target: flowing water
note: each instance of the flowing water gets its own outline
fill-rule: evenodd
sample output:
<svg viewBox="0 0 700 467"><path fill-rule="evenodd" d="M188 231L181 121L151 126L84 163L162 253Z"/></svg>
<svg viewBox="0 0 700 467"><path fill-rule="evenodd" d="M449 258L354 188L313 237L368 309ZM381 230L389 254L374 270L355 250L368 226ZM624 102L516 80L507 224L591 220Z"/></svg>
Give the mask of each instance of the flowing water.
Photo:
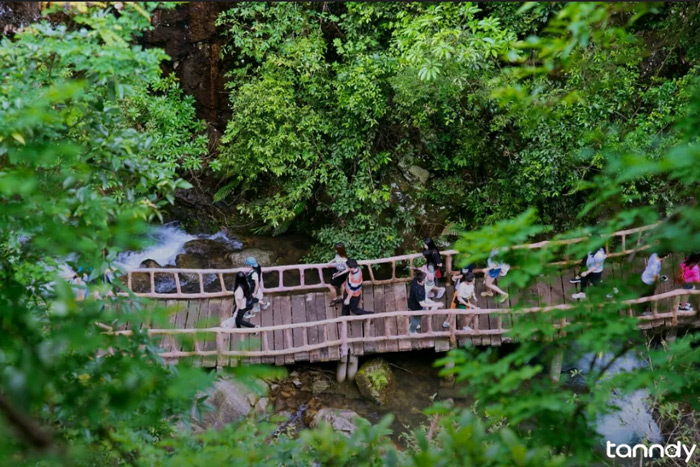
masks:
<svg viewBox="0 0 700 467"><path fill-rule="evenodd" d="M125 270L132 270L138 268L143 261L150 259L155 261L162 266L174 266L177 255L184 253L184 244L192 240L201 239L216 240L231 250L239 250L243 248L243 244L236 239L231 239L222 231L211 235L205 234L192 235L184 231L178 223L173 222L160 226L154 227L148 238L152 245L139 252L125 252L119 255L117 261L118 265Z"/></svg>

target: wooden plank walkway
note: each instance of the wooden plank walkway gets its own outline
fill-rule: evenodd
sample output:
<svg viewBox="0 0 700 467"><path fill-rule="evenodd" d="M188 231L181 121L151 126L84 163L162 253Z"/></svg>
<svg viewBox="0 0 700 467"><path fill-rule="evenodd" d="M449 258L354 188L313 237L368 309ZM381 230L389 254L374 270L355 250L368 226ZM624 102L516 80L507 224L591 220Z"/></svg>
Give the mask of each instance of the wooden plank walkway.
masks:
<svg viewBox="0 0 700 467"><path fill-rule="evenodd" d="M545 307L570 307L573 303L571 296L579 287L569 283L577 265L571 262L558 262L558 273L541 279L527 289L515 291L501 304L496 297L481 297L484 290L483 270L477 270L475 289L480 310L472 311L448 309L455 289L451 283L444 284L446 292L440 301L444 308L433 312L408 312L408 267L420 254L361 261L365 276L361 307L376 314L340 318L341 305L331 306L322 271L325 265L294 265L269 267L266 274L276 274L275 284L265 286L271 306L249 320L261 330L231 330L218 327L221 322L232 317L233 301L231 294L224 286L224 276L234 270L181 270L145 269L129 272L127 284L131 288L133 274L150 275L150 290L135 294L156 299L145 305L167 307L170 311L168 324L149 328L149 334L157 340L167 361L186 359L196 364L209 367L235 365L241 362L285 365L301 361L337 361L349 353L355 356L429 348L443 352L457 345L499 346L510 340L505 333L516 320L546 320L551 314L535 314ZM680 323L700 325L694 312L678 312L678 302L686 292L678 290L670 280L657 286L656 296L646 299L628 301L620 313L639 316L642 309L649 309L652 315L639 317L640 328L675 327ZM639 278L647 253L635 254L647 248L637 244L638 250L625 248L625 239L655 226L647 226L614 233L620 240L621 251L609 254L602 284L596 288L610 294L615 287L636 292L642 284ZM176 292L155 292L155 276L175 274ZM199 293L184 289L178 277L186 274L199 278ZM422 316L419 334L408 334L410 314ZM208 274L219 278L220 288L206 289L201 277ZM679 258L671 258L664 262L662 273L672 277ZM283 277L284 272L297 274L298 283L287 285ZM450 272L456 251L443 252ZM377 277L371 266L379 270L391 271L390 277ZM539 248L550 242L511 247L514 248ZM534 308L523 314L514 314L513 309ZM125 334L133 332L124 328L114 331ZM304 273L316 273L318 278L314 283L312 276ZM568 244L583 240L573 239L562 242ZM468 323L474 331L461 329ZM699 290L690 295L700 295ZM447 320L449 327L442 327Z"/></svg>
<svg viewBox="0 0 700 467"><path fill-rule="evenodd" d="M425 338L386 340L373 343L372 338L383 336L396 336L408 333L409 316L395 316L372 320L350 322L347 327L348 338L357 338L356 342L351 343L349 351L354 355L403 351L433 348L437 351L450 350L450 340L447 336L434 337L431 331L446 331L443 325L447 315L422 316L420 334L427 334ZM331 306L329 293L321 292L290 294L269 294L266 298L272 305L250 319L251 323L265 327L287 325L295 323L311 323L340 317L342 305ZM311 346L338 341L341 331L339 323L329 325L266 331L256 334L227 334L224 338L226 350L277 351L292 347ZM571 295L577 288L568 281L574 275L572 270L563 270L559 275L544 278L534 286L511 296L503 303L498 303L495 297L481 297L480 293L485 290L482 276L477 278L475 290L480 308L489 310L510 309L519 306L546 306L572 303ZM214 298L160 301L174 311L169 320L174 329L210 328L231 317L233 310L232 298ZM400 283L364 286L361 307L379 313L407 310L408 283ZM339 347L335 345L292 354L245 358L247 362L283 365L301 361L337 361L340 357ZM212 334L204 334L191 339L163 336L162 345L167 352L216 351L216 343ZM491 312L476 316L471 327L479 331L497 330L511 327L511 315ZM458 345L501 346L504 340L499 333L472 336L459 336ZM639 269L639 263L633 266L611 262L606 269L602 285L611 289L614 281L622 276L622 268ZM209 367L218 365L216 355L194 359L194 363ZM448 309L454 290L453 284L445 284L446 293L439 301ZM460 330L469 318L459 315L455 321ZM661 286L661 293L671 289L670 281ZM673 270L674 264L664 264L666 274ZM229 357L225 364L236 364L236 358ZM526 316L517 319L530 319Z"/></svg>

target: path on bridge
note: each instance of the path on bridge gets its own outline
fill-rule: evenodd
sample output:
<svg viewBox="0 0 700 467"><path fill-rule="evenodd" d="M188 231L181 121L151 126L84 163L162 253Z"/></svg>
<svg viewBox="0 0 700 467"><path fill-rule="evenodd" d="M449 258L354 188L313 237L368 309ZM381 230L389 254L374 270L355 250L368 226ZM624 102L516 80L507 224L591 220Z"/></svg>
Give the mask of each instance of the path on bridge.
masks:
<svg viewBox="0 0 700 467"><path fill-rule="evenodd" d="M478 275L475 286L480 311L443 309L432 312L413 312L423 315L420 332L409 336L407 306L408 284L405 279L397 278L395 260L392 279L383 281L373 278L365 283L361 307L376 314L340 318L341 306L331 307L329 293L324 289L309 290L312 285L304 285L303 270L301 276L302 286L284 287L281 273L279 280L281 291L266 294L272 305L250 320L262 329L223 329L217 325L234 314L232 296L205 292L202 284L200 297L163 298L152 286L152 295L160 295L158 303L173 309L170 317L171 329L149 331L160 341L166 360L190 359L196 364L204 366L219 366L236 365L242 356L247 362L283 365L303 361L338 361L349 353L354 356L428 348L443 352L456 345L500 346L507 338L502 335L509 329L513 317L511 310L519 306L539 307L571 305L571 295L577 288L568 281L574 274L572 267L562 267L557 275L543 278L535 285L510 296L502 305L492 297L481 297L480 293L485 290L482 276ZM676 326L680 318L688 318L689 313L677 312L678 295L663 297L676 288L671 281L658 285L656 298L650 303L654 315L645 318L641 327ZM645 254L636 257L633 263L627 260L623 242L623 253L617 255L622 261L608 260L601 287L611 288L611 282L632 274L639 275L643 269ZM447 309L454 290L452 284L447 284L447 290L441 301ZM664 273L671 277L678 261L671 260L664 263ZM461 331L462 326L474 315L477 321L472 324L473 332ZM441 325L447 318L452 324L447 330ZM200 280L210 271L198 272ZM448 270L452 258L448 252ZM181 292L178 283L178 295L189 295ZM364 266L366 278L370 269ZM223 274L219 274L220 282L224 282Z"/></svg>

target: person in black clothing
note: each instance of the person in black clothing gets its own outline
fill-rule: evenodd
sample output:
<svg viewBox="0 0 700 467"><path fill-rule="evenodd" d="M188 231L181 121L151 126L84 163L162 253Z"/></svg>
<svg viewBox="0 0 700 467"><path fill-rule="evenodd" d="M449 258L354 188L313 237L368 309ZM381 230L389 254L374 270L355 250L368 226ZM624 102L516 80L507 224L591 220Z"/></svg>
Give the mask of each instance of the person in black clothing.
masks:
<svg viewBox="0 0 700 467"><path fill-rule="evenodd" d="M247 278L243 272L238 272L235 277L234 290L234 305L235 327L239 328L244 327L252 328L257 326L245 320L244 316L246 312L253 308L253 298ZM224 327L229 327L225 325L231 321L227 320L221 325Z"/></svg>
<svg viewBox="0 0 700 467"><path fill-rule="evenodd" d="M426 265L432 265L435 271L435 276L438 280L442 278L442 273L441 269L443 265L442 260L439 249L437 247L431 237L426 237L424 240L424 246L423 255L426 261Z"/></svg>
<svg viewBox="0 0 700 467"><path fill-rule="evenodd" d="M426 277L423 272L418 271L416 275L411 283L408 300L408 309L414 311L423 310L429 307L439 307L441 304L426 298L425 289L425 283ZM421 316L411 316L410 323L410 333L416 333L420 328Z"/></svg>

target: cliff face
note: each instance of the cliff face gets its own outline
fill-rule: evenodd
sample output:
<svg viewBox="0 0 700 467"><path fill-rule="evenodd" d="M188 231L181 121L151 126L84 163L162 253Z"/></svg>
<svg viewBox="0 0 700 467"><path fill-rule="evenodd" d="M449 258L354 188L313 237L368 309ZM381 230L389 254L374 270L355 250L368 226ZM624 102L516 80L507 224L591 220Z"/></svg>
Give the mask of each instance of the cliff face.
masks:
<svg viewBox="0 0 700 467"><path fill-rule="evenodd" d="M14 34L20 28L39 19L41 10L39 2L0 2L0 36Z"/></svg>
<svg viewBox="0 0 700 467"><path fill-rule="evenodd" d="M162 47L172 59L163 65L164 72L174 72L181 82L184 91L195 97L198 116L206 121L209 127L210 147L215 147L230 115L228 107L228 94L225 89L225 67L221 57L221 48L225 41L220 29L216 25L216 18L221 12L229 7L225 2L189 2L174 9L157 11L152 18L153 30L146 33L142 39L143 46L152 47Z"/></svg>

